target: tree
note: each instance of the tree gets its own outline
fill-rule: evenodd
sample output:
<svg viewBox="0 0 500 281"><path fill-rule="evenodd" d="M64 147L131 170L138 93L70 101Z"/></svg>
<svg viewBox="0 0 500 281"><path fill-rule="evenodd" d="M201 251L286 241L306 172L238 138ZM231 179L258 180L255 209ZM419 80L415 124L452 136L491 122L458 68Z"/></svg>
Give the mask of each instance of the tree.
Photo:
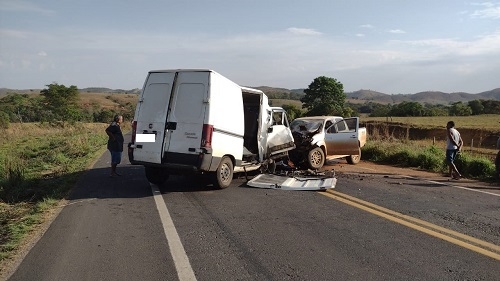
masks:
<svg viewBox="0 0 500 281"><path fill-rule="evenodd" d="M302 107L307 109L308 111L305 115L331 115L344 114L343 109L346 97L343 88L343 84L336 80L337 79L321 76L314 79L307 89L304 90L305 95L300 99L303 103Z"/></svg>
<svg viewBox="0 0 500 281"><path fill-rule="evenodd" d="M49 85L45 85L49 88L47 89L43 89L40 94L44 97L45 109L51 111L53 115L54 119L69 121L77 121L76 119L79 115L78 113L80 110L77 103L79 98L79 93L77 87L73 85L69 87L55 83Z"/></svg>
<svg viewBox="0 0 500 281"><path fill-rule="evenodd" d="M399 116L403 117L410 116L423 116L424 110L423 106L420 103L416 102L410 102L404 101L393 107L389 113L392 116Z"/></svg>
<svg viewBox="0 0 500 281"><path fill-rule="evenodd" d="M296 106L294 105L289 105L285 104L281 107L287 112L287 115L289 119L289 121L291 121L302 116L302 110Z"/></svg>
<svg viewBox="0 0 500 281"><path fill-rule="evenodd" d="M468 106L470 107L472 111L472 115L479 115L483 113L484 112L484 108L483 104L481 100L473 100L468 102Z"/></svg>
<svg viewBox="0 0 500 281"><path fill-rule="evenodd" d="M470 116L472 113L472 109L467 105L461 102L456 102L455 104L454 102L450 108L449 113L450 116Z"/></svg>

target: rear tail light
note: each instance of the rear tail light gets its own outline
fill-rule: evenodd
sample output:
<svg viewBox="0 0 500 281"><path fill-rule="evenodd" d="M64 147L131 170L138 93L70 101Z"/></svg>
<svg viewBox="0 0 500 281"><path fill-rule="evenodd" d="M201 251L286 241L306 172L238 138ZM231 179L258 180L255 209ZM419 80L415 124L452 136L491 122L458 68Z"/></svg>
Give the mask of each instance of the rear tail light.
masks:
<svg viewBox="0 0 500 281"><path fill-rule="evenodd" d="M211 146L212 141L213 127L213 125L205 124L203 126L201 143L201 147L207 149L211 149L212 145Z"/></svg>

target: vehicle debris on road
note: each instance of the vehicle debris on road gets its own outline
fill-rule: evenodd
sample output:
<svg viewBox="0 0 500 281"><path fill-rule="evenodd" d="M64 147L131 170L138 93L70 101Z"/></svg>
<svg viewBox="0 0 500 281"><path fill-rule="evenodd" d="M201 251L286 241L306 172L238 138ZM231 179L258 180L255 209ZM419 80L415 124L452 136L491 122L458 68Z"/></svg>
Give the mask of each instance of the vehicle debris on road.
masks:
<svg viewBox="0 0 500 281"><path fill-rule="evenodd" d="M276 165L276 170L268 173L258 175L247 182L247 185L253 187L269 189L293 190L302 191L315 191L335 188L337 180L335 176L335 171L333 170L322 171L306 169L308 170L298 170L281 162Z"/></svg>

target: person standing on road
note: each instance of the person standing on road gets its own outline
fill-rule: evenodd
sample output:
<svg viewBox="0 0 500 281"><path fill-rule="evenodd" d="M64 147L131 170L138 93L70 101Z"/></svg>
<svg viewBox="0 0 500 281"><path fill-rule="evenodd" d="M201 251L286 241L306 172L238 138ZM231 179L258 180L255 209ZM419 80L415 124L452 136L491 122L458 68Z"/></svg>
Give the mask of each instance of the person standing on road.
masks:
<svg viewBox="0 0 500 281"><path fill-rule="evenodd" d="M121 159L123 150L124 138L121 130L120 125L123 121L123 117L120 115L115 115L112 123L105 130L109 138L108 140L107 147L111 154L111 170L110 177L121 176L116 170L117 165L121 163Z"/></svg>
<svg viewBox="0 0 500 281"><path fill-rule="evenodd" d="M460 133L455 129L455 125L454 121L449 121L447 124L447 139L446 156L446 160L448 164L449 168L449 174L451 178L456 179L460 179L461 175L455 165L454 162L457 155L460 151L463 143Z"/></svg>

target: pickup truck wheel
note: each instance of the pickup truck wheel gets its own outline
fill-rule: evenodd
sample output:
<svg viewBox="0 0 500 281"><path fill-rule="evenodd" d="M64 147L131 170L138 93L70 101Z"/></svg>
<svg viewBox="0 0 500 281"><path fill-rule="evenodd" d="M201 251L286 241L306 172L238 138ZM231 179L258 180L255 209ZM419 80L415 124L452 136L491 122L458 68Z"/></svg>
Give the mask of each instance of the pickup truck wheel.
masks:
<svg viewBox="0 0 500 281"><path fill-rule="evenodd" d="M146 166L145 169L146 178L147 178L149 182L154 184L159 185L163 184L169 178L169 174L167 173L165 169L157 167L150 167Z"/></svg>
<svg viewBox="0 0 500 281"><path fill-rule="evenodd" d="M319 169L324 165L325 161L325 155L323 151L320 147L316 147L308 152L308 164L309 168L314 169Z"/></svg>
<svg viewBox="0 0 500 281"><path fill-rule="evenodd" d="M361 158L361 149L359 149L359 154L357 155L351 155L346 157L346 159L348 163L353 165L359 163Z"/></svg>
<svg viewBox="0 0 500 281"><path fill-rule="evenodd" d="M232 180L233 176L233 164L230 158L226 156L224 156L219 164L215 174L214 183L215 186L221 189L227 188L230 184Z"/></svg>

